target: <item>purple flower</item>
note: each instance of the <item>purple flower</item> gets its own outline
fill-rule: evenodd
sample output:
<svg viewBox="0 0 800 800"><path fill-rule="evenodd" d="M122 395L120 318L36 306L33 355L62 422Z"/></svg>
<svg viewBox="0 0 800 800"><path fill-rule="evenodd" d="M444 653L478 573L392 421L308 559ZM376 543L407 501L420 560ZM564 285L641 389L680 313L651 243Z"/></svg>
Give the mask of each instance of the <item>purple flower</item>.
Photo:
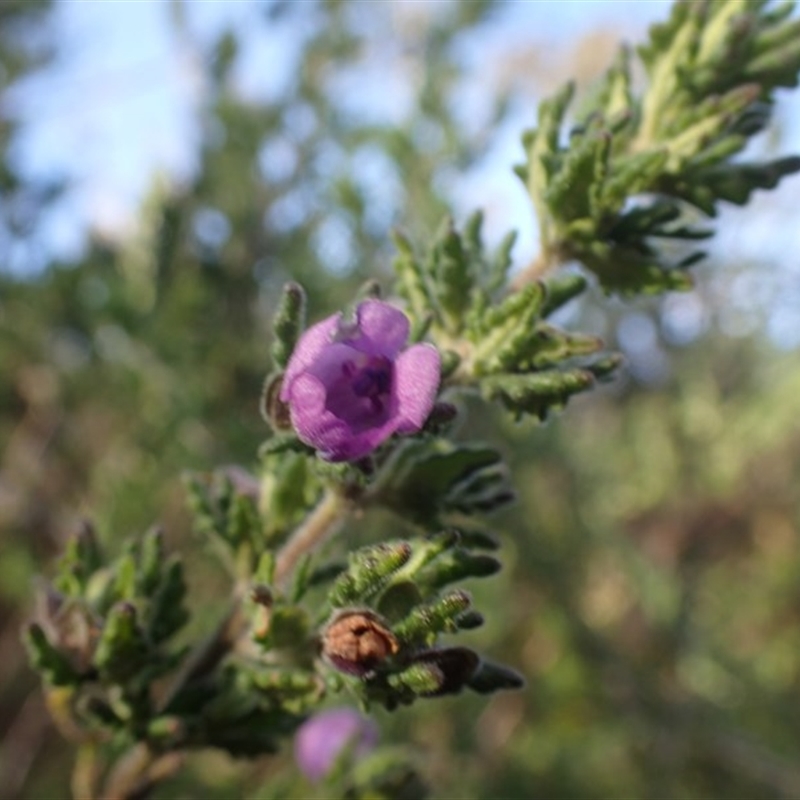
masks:
<svg viewBox="0 0 800 800"><path fill-rule="evenodd" d="M300 769L311 781L317 782L323 779L331 770L346 748L351 747L351 752L354 758L364 758L378 743L378 728L373 720L363 717L351 708L343 707L322 712L308 719L298 730L295 740L295 758Z"/></svg>
<svg viewBox="0 0 800 800"><path fill-rule="evenodd" d="M320 451L323 458L332 461L356 460L368 454L394 433L407 434L419 431L431 411L438 389L440 374L440 358L437 350L429 344L416 344L405 349L409 331L409 319L399 310L377 299L359 303L354 324L343 323L341 313L331 316L309 328L299 340L287 366L279 398L289 406L292 423L300 439Z"/></svg>

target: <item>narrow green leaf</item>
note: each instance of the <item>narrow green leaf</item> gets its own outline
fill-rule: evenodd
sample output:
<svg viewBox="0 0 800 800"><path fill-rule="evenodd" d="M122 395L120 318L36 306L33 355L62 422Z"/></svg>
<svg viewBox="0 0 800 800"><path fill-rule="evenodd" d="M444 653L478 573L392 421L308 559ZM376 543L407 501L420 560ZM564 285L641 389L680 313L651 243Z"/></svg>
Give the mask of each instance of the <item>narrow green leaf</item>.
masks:
<svg viewBox="0 0 800 800"><path fill-rule="evenodd" d="M275 364L280 368L284 368L288 362L293 352L298 339L305 325L306 301L305 291L298 283L290 282L285 285L277 310L273 318L273 324L274 340L272 348L272 357Z"/></svg>

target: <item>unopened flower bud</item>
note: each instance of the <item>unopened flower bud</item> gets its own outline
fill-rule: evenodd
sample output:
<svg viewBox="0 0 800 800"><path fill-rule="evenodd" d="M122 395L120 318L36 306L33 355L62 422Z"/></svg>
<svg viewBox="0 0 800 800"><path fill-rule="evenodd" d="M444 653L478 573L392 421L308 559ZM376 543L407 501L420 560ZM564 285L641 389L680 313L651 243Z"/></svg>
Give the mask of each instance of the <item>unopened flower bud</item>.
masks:
<svg viewBox="0 0 800 800"><path fill-rule="evenodd" d="M368 610L347 610L337 614L329 623L322 635L322 656L335 668L348 674L361 677L398 652L399 646L396 638L377 614Z"/></svg>

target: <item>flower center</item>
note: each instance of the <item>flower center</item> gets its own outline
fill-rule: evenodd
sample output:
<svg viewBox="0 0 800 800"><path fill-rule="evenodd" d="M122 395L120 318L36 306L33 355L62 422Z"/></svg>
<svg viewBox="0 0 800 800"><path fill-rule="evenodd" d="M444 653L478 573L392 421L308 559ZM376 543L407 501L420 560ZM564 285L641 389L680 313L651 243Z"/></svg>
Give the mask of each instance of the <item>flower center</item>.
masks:
<svg viewBox="0 0 800 800"><path fill-rule="evenodd" d="M350 379L350 384L355 395L361 398L369 398L374 411L379 412L383 410L384 400L391 389L391 363L387 358L379 356L373 356L360 370L354 361L346 361L342 366L343 373Z"/></svg>
<svg viewBox="0 0 800 800"><path fill-rule="evenodd" d="M362 426L371 427L384 421L388 414L393 377L393 366L391 360L384 356L369 356L361 353L342 361L339 368L341 377L330 387L326 404L329 410L356 428Z"/></svg>

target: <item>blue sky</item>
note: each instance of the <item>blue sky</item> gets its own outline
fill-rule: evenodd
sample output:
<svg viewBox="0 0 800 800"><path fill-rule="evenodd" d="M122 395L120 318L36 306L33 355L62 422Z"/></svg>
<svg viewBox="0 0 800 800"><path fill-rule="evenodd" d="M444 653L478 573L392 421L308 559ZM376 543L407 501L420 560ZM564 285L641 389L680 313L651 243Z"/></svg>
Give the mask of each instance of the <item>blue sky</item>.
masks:
<svg viewBox="0 0 800 800"><path fill-rule="evenodd" d="M180 5L164 0L60 0L53 21L60 54L52 68L23 85L5 99L25 123L24 134L16 144L15 155L29 173L41 175L64 174L72 187L52 218L46 233L49 252L67 258L78 254L88 229L99 229L110 235L122 235L133 228L138 208L157 174L167 181L180 181L191 174L197 136L195 113L203 97L203 72L197 61L197 45L210 42L227 26L239 34L243 49L236 77L242 95L265 98L277 93L295 65L292 56L296 44L264 25L259 4L253 0L189 0ZM598 28L632 42L640 40L650 23L665 19L671 4L668 0L631 1L623 0L509 0L493 22L478 35L464 37L461 55L479 76L511 49L534 53L541 71L547 75L552 61L553 88L567 78L585 55L575 44ZM774 336L800 344L797 305L800 295L800 226L796 225L800 178L793 178L774 193L761 193L747 210L725 209L715 247L722 252L735 252L745 259L776 261L782 268L766 280L775 298L769 320ZM522 231L515 255L522 264L535 254L536 242L526 201L509 167L520 158L519 132L535 122L535 102L528 113L504 126L478 168L453 180L453 204L457 217L477 206L486 207L489 238L515 227ZM777 103L782 152L800 152L800 96L782 92ZM379 76L373 89L358 87L351 97L370 113L388 112L396 99L381 88L386 76ZM753 293L744 278L741 287L724 287L739 310L732 317L731 330L743 329ZM394 14L423 13L433 5L425 0L385 0ZM182 34L169 18L180 7L186 19Z"/></svg>
<svg viewBox="0 0 800 800"><path fill-rule="evenodd" d="M41 175L62 174L71 179L72 187L47 231L50 247L62 257L78 253L87 229L95 226L111 234L128 230L155 173L177 180L190 174L197 135L194 113L204 90L193 42L208 42L229 26L241 35L244 46L238 80L242 94L264 97L278 91L291 62L292 43L270 35L260 17L259 4L250 0L191 0L183 5L189 37L181 37L169 20L175 6L164 0L61 0L56 6L54 21L60 54L52 68L13 92L9 102L25 122L25 135L18 142L15 153L28 172ZM552 43L554 52L598 25L619 26L635 37L652 21L663 18L670 4L662 0L639 2L521 0L506 3L496 24L464 54L467 59L530 40L536 48ZM485 169L466 180L467 194L487 194L483 180L510 182L506 173L495 178L494 158L488 159ZM518 141L519 132L516 128L501 139L514 147Z"/></svg>

